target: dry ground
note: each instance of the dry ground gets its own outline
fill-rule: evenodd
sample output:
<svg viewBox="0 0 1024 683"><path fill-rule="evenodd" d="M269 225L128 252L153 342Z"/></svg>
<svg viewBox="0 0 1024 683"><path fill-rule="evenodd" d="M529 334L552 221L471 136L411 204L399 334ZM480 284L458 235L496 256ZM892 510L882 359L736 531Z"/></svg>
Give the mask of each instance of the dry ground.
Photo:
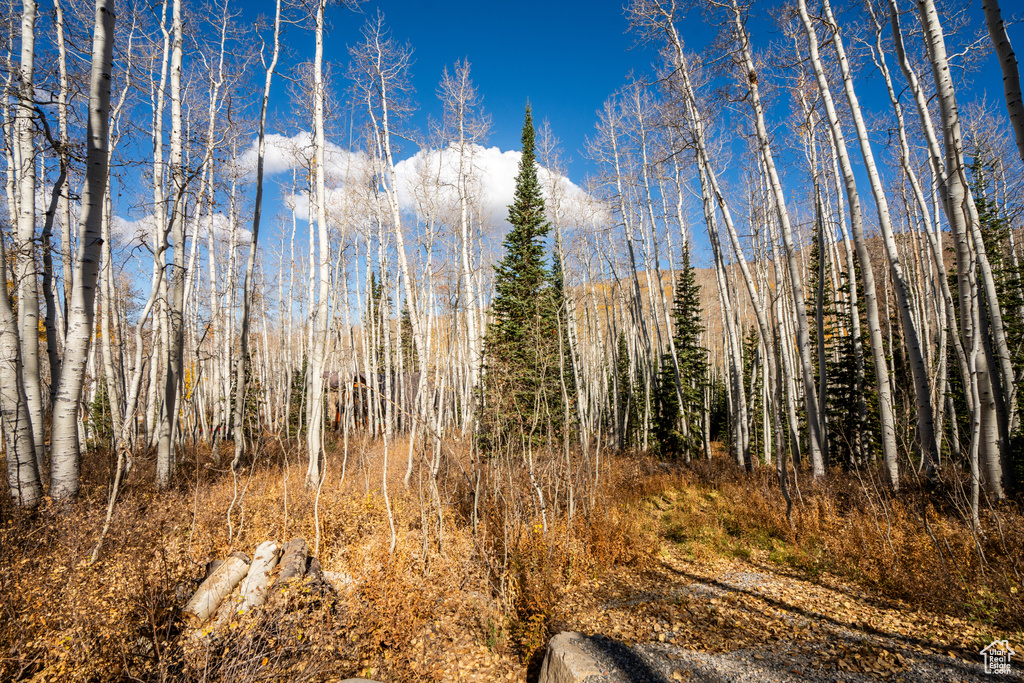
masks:
<svg viewBox="0 0 1024 683"><path fill-rule="evenodd" d="M974 659L979 648L999 635L1023 646L1020 565L1024 526L1013 507L1003 508L977 543L949 508L927 504L918 513L913 493L897 500L871 494L872 488L839 475L818 490L807 483L790 527L769 472L747 478L722 461L682 470L633 456L610 459L597 491L580 484L576 498L593 504L571 522L558 512L566 496L552 502L546 534L526 489L518 500L505 493L482 506L477 534L472 532L462 471L470 467L453 446L436 495L418 473L405 488L405 446L392 449L388 480L397 544L390 553L391 529L381 488L380 445L353 443L341 478L342 455L333 450L320 494L303 486L304 466L295 454L267 447L254 465L233 477L200 451L183 467L174 490L153 492L144 461L120 500L101 560L88 562L102 523L109 463L100 456L89 462L82 499L69 509L44 508L28 516L4 506L0 513L0 680L65 681L251 680L330 681L357 675L384 681L529 680L537 671L548 637L561 629L601 633L630 644L647 641L711 653L786 645L787 670L835 677L849 671L887 679L912 672L916 656ZM333 594L301 589L277 594L266 609L232 621L212 637L189 641L179 611L208 559L298 535L305 537L338 587Z"/></svg>
<svg viewBox="0 0 1024 683"><path fill-rule="evenodd" d="M652 643L647 652L663 650L667 659L687 660L682 651L725 653L741 651L740 661L790 680L864 680L855 674L871 679L900 680L981 680L980 649L999 636L1019 645L1024 643L1024 632L1018 628L1007 631L974 619L929 610L906 600L886 597L824 571L811 576L774 561L767 550L754 549L745 557L706 553L695 558L687 545L662 535L657 556L643 566L615 569L570 591L558 602L556 629L606 635L626 644ZM665 528L678 531L679 517L686 517L685 506L697 491L669 490L654 497L649 512L660 517ZM689 678L691 670L681 664L665 677Z"/></svg>

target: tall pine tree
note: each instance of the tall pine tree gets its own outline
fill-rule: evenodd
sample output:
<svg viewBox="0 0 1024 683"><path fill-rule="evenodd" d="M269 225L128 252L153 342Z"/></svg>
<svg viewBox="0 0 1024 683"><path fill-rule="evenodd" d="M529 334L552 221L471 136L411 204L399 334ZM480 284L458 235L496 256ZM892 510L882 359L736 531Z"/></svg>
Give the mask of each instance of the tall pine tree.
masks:
<svg viewBox="0 0 1024 683"><path fill-rule="evenodd" d="M701 321L700 292L690 260L689 245L685 245L680 272L677 277L673 301L674 341L678 371L678 377L669 354L663 356L656 389L656 415L654 431L659 450L664 457L676 457L683 455L687 461L700 456L703 445L703 420L708 372L707 350L700 345L703 328Z"/></svg>
<svg viewBox="0 0 1024 683"><path fill-rule="evenodd" d="M619 442L619 449L625 452L632 444L632 436L638 422L639 414L636 402L633 398L633 378L630 368L628 344L624 333L620 332L618 338L616 356L615 376L612 383L612 388L617 394L615 427Z"/></svg>
<svg viewBox="0 0 1024 683"><path fill-rule="evenodd" d="M694 457L699 457L703 449L703 417L708 377L708 350L700 344L704 329L701 319L700 288L696 281L695 271L691 263L689 243L683 249L681 268L677 279L673 302L674 340L679 368L681 433L683 440L683 449L687 461Z"/></svg>
<svg viewBox="0 0 1024 683"><path fill-rule="evenodd" d="M495 447L524 438L537 443L564 436L566 415L561 384L561 368L569 369L566 337L562 334L563 360L559 356L559 319L564 313L564 291L560 269L548 267L545 261L545 241L551 229L545 215L545 205L539 181L535 150L535 135L531 111L527 105L522 135L522 153L513 202L509 207L508 221L512 227L503 244L505 255L495 269L495 296L485 342L481 435L483 447Z"/></svg>

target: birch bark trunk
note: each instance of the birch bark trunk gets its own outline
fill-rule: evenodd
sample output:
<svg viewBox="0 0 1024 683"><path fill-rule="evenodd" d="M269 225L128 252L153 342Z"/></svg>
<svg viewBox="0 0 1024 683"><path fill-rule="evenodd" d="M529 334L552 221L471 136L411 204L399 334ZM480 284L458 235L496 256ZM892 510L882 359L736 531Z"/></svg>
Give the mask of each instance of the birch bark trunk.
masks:
<svg viewBox="0 0 1024 683"><path fill-rule="evenodd" d="M822 433L814 375L810 352L810 342L802 276L786 202L770 142L758 85L758 75L749 46L749 39L743 20L743 16L736 0L731 0L732 19L735 39L738 43L740 63L754 116L755 132L774 200L786 256L787 267L796 311L797 325L797 343L804 387L804 397L807 415L812 470L815 477L823 476L825 472L821 447Z"/></svg>
<svg viewBox="0 0 1024 683"><path fill-rule="evenodd" d="M945 145L945 167L939 164L937 142L933 133L929 142L935 168L940 170L940 191L944 190L946 211L957 250L958 275L960 279L961 323L966 343L976 360L973 364L977 383L982 441L977 450L986 464L988 490L999 501L1005 494L1002 486L1003 462L1006 450L999 435L990 428L997 410L995 383L986 353L977 353L977 349L984 346L980 316L984 315L979 288L969 278L977 266L981 269L995 336L1001 331L1001 322L996 320L999 310L998 301L993 295L990 273L986 273L983 246L977 236L976 213L966 179L959 114L948 62L943 32L933 0L918 0L918 9L938 99ZM890 2L895 37L899 32L894 3ZM1006 389L1011 394L1006 407L1012 409L1015 384L1011 381ZM1008 362L1008 354L1003 353L1000 346L999 358ZM927 116L927 106L921 111L919 99L919 115ZM975 252L973 259L970 252L973 245ZM974 319L971 328L966 321ZM903 55L901 65L906 61Z"/></svg>
<svg viewBox="0 0 1024 683"><path fill-rule="evenodd" d="M993 43L1003 75L1004 94L1010 120L1019 154L1024 161L1024 102L1022 98L1018 63L1003 21L1000 6L998 0L984 0L982 4L990 37Z"/></svg>
<svg viewBox="0 0 1024 683"><path fill-rule="evenodd" d="M11 496L15 503L24 508L34 508L42 499L42 489L24 387L21 377L21 358L16 315L6 292L0 293L0 423L3 429L9 487ZM0 239L0 281L6 289L8 280L6 251Z"/></svg>
<svg viewBox="0 0 1024 683"><path fill-rule="evenodd" d="M65 38L63 9L61 0L54 0L56 37L58 52L59 87L57 96L59 137L62 150L67 150L69 142L67 97L69 90L67 70L67 52ZM69 189L65 185L60 194L58 208L61 224L61 238L63 289L63 313L65 324L61 332L62 341L66 331L66 322L68 317L73 281L73 258L71 246L71 209L69 197Z"/></svg>
<svg viewBox="0 0 1024 683"><path fill-rule="evenodd" d="M157 488L167 488L175 466L175 446L183 364L184 281L186 250L184 205L186 182L183 160L181 83L183 36L181 0L174 0L172 10L172 35L170 65L171 123L170 142L170 153L172 201L168 227L173 247L173 262L168 273L168 281L165 285L169 293L165 322L165 336L167 359L165 371L164 395L160 413L156 478Z"/></svg>
<svg viewBox="0 0 1024 683"><path fill-rule="evenodd" d="M96 5L90 80L86 183L82 195L82 211L76 271L69 315L67 341L55 407L52 433L51 496L58 499L75 497L79 487L79 461L78 414L93 332L95 294L100 250L102 243L101 231L108 176L109 107L115 16L110 6L110 0L97 0Z"/></svg>
<svg viewBox="0 0 1024 683"><path fill-rule="evenodd" d="M939 326L939 373L934 390L936 411L939 416L936 441L940 443L943 430L942 407L945 401L946 343L947 335L951 336L962 376L968 382L972 381L965 350L959 332L959 325L956 318L954 302L950 288L940 241L941 237L932 218L924 192L910 158L910 150L902 108L887 65L882 44L882 26L872 10L872 18L875 24L875 61L885 80L891 105L896 116L901 162L905 176L909 180L914 198L921 216L932 259L929 268L934 268L933 275L940 297L936 304ZM911 82L911 89L917 94L921 93L914 79L908 78ZM902 54L901 39L897 36L897 53ZM970 401L971 392L967 390L967 400ZM939 448L937 456L942 452Z"/></svg>
<svg viewBox="0 0 1024 683"><path fill-rule="evenodd" d="M258 127L256 189L251 238L242 293L242 315L240 325L240 354L237 366L234 416L233 425L235 452L232 464L232 469L237 467L245 450L244 419L248 373L246 362L248 355L249 320L252 296L253 278L262 207L265 154L265 135L267 114L273 75L278 61L280 45L281 0L276 0L273 36L273 50L270 63L267 67ZM339 392L343 388L339 382ZM323 169L319 166L318 173Z"/></svg>
<svg viewBox="0 0 1024 683"><path fill-rule="evenodd" d="M310 398L308 406L307 446L309 459L306 477L306 486L315 488L320 482L323 475L321 446L323 422L323 379L327 334L327 321L329 310L330 248L326 213L324 107L323 54L324 14L327 0L320 0L317 5L315 24L314 93L314 166L316 201L316 218L319 246L318 259L319 299L312 320L313 351L309 363L310 373L309 378Z"/></svg>
<svg viewBox="0 0 1024 683"><path fill-rule="evenodd" d="M847 201L850 211L850 225L863 280L868 329L879 397L879 412L883 457L890 486L898 487L898 465L895 435L895 421L892 405L891 387L879 315L874 273L868 250L863 224L863 213L852 165L832 95L819 57L817 36L806 10L806 0L800 0L798 7L808 40L810 58L827 117L845 188Z"/></svg>
<svg viewBox="0 0 1024 683"><path fill-rule="evenodd" d="M23 0L21 16L21 51L18 75L18 102L16 110L15 140L18 187L17 220L17 277L18 305L17 310L21 349L21 371L38 467L44 467L44 416L41 384L39 374L39 299L37 273L35 261L36 159L34 146L35 52L35 30L37 7L35 0Z"/></svg>
<svg viewBox="0 0 1024 683"><path fill-rule="evenodd" d="M902 325L914 383L917 412L918 437L931 478L937 460L937 450L934 428L930 386L931 382L920 339L921 335L912 315L909 288L893 231L888 202L877 168L867 129L855 90L849 65L842 40L837 28L832 33L832 42L838 58L844 89L857 135L876 206L881 230L889 262L891 278ZM829 0L822 0L825 19L833 28L838 26L832 13ZM890 470L890 478L897 476ZM804 9L806 0L800 0ZM896 464L887 462L891 468ZM807 35L814 32L813 26Z"/></svg>
<svg viewBox="0 0 1024 683"><path fill-rule="evenodd" d="M703 164L698 167L701 184L702 205L715 261L715 269L721 305L730 378L730 392L734 408L731 412L733 426L736 437L736 460L739 467L752 470L749 436L749 427L746 394L743 382L743 360L740 333L736 328L731 289L728 284L728 275L718 235L718 230L708 176Z"/></svg>

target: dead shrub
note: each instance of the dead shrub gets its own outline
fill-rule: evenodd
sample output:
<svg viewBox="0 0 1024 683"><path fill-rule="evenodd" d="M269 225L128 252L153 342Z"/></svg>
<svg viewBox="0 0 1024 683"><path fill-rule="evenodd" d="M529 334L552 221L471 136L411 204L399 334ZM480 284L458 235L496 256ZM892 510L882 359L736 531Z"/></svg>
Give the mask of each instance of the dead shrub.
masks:
<svg viewBox="0 0 1024 683"><path fill-rule="evenodd" d="M772 471L761 469L748 476L723 458L684 467L635 455L602 457L598 487L594 465L581 453L535 452L532 475L520 454L480 461L466 443L444 442L436 481L428 477L432 443L414 448L415 479L404 487L408 441L393 441L387 475L398 547L390 554L390 525L382 491L382 443L353 437L347 454L339 443L328 447L327 477L319 492L305 487L301 452L269 443L256 450L256 459L232 475L204 447L186 452L174 488L158 493L148 482L145 458L127 483L99 562L88 563L105 511L109 467L102 455L90 454L81 498L63 510L46 505L29 515L0 502L0 680L121 681L317 680L354 676L396 681L446 680L458 669L462 652L478 652L477 671L507 672L537 662L547 639L559 626L559 600L577 585L620 567L643 572L664 537L699 557L726 553L782 565L811 576L825 572L853 579L881 593L936 610L963 613L1002 628L1020 627L1023 611L1017 570L1024 543L1024 521L1010 506L986 517L977 539L957 514L956 503L908 484L896 498L866 477L836 472L818 484L802 479L791 527ZM314 547L325 570L349 576L348 587L328 596L302 585L275 596L269 604L206 639L190 639L179 612L212 558L301 535Z"/></svg>

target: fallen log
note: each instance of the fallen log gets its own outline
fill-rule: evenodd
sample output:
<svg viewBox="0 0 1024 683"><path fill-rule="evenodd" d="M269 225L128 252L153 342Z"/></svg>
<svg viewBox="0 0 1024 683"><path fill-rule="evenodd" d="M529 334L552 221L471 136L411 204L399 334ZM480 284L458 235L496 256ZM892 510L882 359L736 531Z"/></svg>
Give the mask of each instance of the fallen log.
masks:
<svg viewBox="0 0 1024 683"><path fill-rule="evenodd" d="M245 576L250 566L250 558L243 552L234 552L202 583L183 610L185 616L195 623L205 622L216 610L223 600L238 584Z"/></svg>
<svg viewBox="0 0 1024 683"><path fill-rule="evenodd" d="M310 557L307 562L306 575L311 584L320 585L326 584L326 582L320 561L315 557Z"/></svg>
<svg viewBox="0 0 1024 683"><path fill-rule="evenodd" d="M326 597L337 592L335 588L327 579L326 575L318 558L314 557L310 557L307 562L307 566L305 578L308 586L315 591L322 597Z"/></svg>
<svg viewBox="0 0 1024 683"><path fill-rule="evenodd" d="M247 611L264 603L266 599L270 575L278 562L278 555L279 547L274 541L267 541L257 547L248 572L242 583L240 590L242 598L239 611Z"/></svg>
<svg viewBox="0 0 1024 683"><path fill-rule="evenodd" d="M224 562L224 560L218 559L214 559L207 562L203 579L204 580L210 577Z"/></svg>
<svg viewBox="0 0 1024 683"><path fill-rule="evenodd" d="M306 571L307 559L309 552L308 547L304 539L296 536L285 545L277 581L281 583L286 583L303 577Z"/></svg>

